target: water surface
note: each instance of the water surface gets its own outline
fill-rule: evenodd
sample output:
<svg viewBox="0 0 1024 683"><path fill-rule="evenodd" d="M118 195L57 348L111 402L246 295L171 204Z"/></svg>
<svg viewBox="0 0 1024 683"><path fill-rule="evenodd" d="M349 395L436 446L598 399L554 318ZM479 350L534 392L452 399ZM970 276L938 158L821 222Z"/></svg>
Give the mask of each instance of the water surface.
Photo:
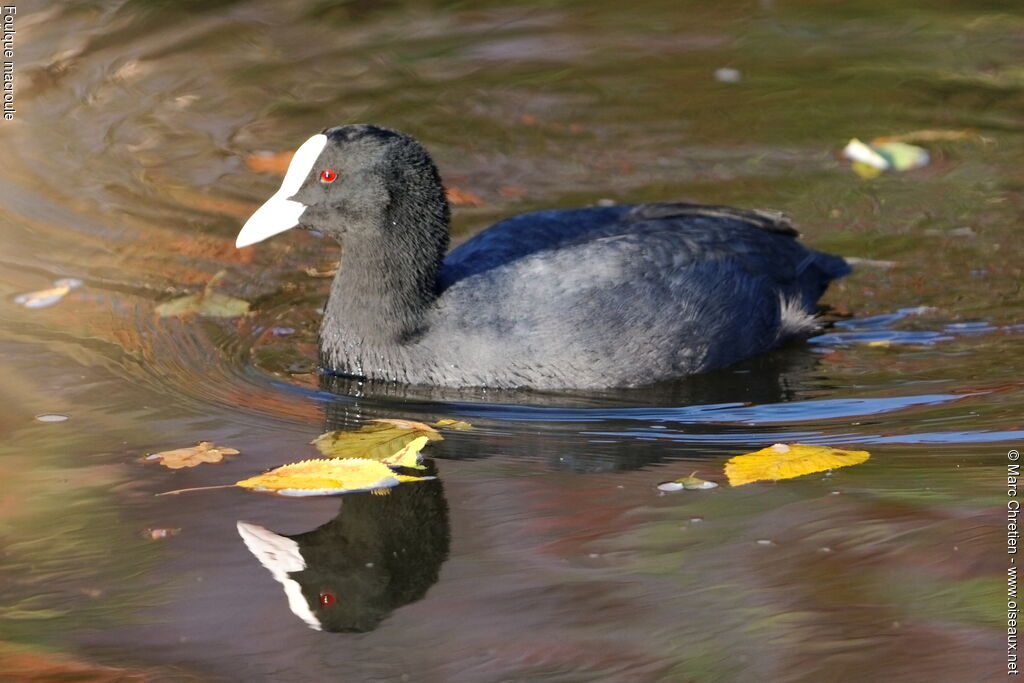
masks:
<svg viewBox="0 0 1024 683"><path fill-rule="evenodd" d="M883 3L543 2L163 2L132 0L35 3L17 14L17 119L0 127L4 158L0 188L0 461L5 481L0 502L0 660L7 671L81 672L87 678L177 680L647 681L652 680L975 680L1002 677L1005 454L1024 440L1020 221L1024 213L1023 16L1012 2ZM814 247L871 261L830 291L826 334L723 371L645 390L553 395L344 385L322 388L315 364L316 329L338 248L311 234L287 234L243 251L232 246L239 225L279 182L245 163L254 155L289 149L327 125L367 120L410 132L433 152L447 183L480 200L454 209L456 240L517 211L611 201L679 199L784 209ZM354 428L376 417L463 418L475 426L429 448L438 480L383 496L288 500L230 489L159 498L155 492L236 481L264 469L315 455L309 441L327 428ZM239 519L291 536L312 532L346 551L325 555L355 632L316 632L289 610L285 592L239 538ZM727 458L781 441L849 446L873 453L865 465L784 482L729 488L721 471ZM917 171L861 181L836 155L846 141L923 130L962 131L962 138L927 142L933 163ZM156 304L201 289L220 273L216 289L252 302L251 315L236 320L159 319ZM240 449L228 462L173 472L141 461L143 455L203 440ZM83 281L54 306L27 310L14 299L64 277ZM695 472L721 488L662 495L655 484ZM738 83L715 80L722 67L739 70ZM181 529L156 541L149 529Z"/></svg>

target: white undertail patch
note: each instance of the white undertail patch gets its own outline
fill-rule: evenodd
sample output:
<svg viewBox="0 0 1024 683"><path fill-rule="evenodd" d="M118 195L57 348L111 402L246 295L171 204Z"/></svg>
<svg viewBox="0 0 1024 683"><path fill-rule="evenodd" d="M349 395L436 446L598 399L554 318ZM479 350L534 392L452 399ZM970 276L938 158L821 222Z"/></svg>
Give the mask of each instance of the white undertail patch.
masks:
<svg viewBox="0 0 1024 683"><path fill-rule="evenodd" d="M818 330L819 326L815 315L806 311L798 298L789 298L781 294L779 299L780 309L780 322L779 335L780 339L812 333Z"/></svg>

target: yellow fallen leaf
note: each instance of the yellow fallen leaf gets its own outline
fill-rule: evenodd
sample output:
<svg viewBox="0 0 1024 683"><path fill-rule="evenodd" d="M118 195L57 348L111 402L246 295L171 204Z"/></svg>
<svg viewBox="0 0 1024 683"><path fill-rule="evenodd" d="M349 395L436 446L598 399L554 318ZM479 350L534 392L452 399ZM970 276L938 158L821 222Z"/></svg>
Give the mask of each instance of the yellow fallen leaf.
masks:
<svg viewBox="0 0 1024 683"><path fill-rule="evenodd" d="M420 465L420 452L428 442L428 438L425 435L417 438L407 444L397 452L391 456L384 458L381 462L392 467L402 467L424 469L424 466Z"/></svg>
<svg viewBox="0 0 1024 683"><path fill-rule="evenodd" d="M890 340L876 340L868 342L867 346L872 347L877 347L886 348L891 346L892 344Z"/></svg>
<svg viewBox="0 0 1024 683"><path fill-rule="evenodd" d="M869 459L870 455L867 451L847 451L824 446L776 444L770 447L751 453L733 457L725 464L725 473L731 485L738 486L757 481L785 479L836 468L859 464Z"/></svg>
<svg viewBox="0 0 1024 683"><path fill-rule="evenodd" d="M872 179L879 176L884 171L877 167L861 161L853 161L850 168L860 177L866 179Z"/></svg>
<svg viewBox="0 0 1024 683"><path fill-rule="evenodd" d="M228 447L216 446L211 442L204 441L194 446L147 455L146 460L159 460L160 464L171 469L178 469L186 467L192 467L204 463L220 462L224 456L239 454L238 450Z"/></svg>
<svg viewBox="0 0 1024 683"><path fill-rule="evenodd" d="M472 429L472 425L468 422L445 418L437 421L432 425L439 427L446 427L460 431L467 431Z"/></svg>
<svg viewBox="0 0 1024 683"><path fill-rule="evenodd" d="M267 491L287 496L304 496L331 495L361 491L369 491L395 486L402 482L421 481L432 478L415 477L395 474L385 465L378 461L360 458L324 459L308 460L279 467L266 473L237 482L236 486L261 491Z"/></svg>
<svg viewBox="0 0 1024 683"><path fill-rule="evenodd" d="M321 435L311 442L323 455L332 458L365 458L382 461L393 456L411 442L420 437L425 437L430 442L444 439L436 429L420 422L392 419L379 419L354 431L332 431Z"/></svg>

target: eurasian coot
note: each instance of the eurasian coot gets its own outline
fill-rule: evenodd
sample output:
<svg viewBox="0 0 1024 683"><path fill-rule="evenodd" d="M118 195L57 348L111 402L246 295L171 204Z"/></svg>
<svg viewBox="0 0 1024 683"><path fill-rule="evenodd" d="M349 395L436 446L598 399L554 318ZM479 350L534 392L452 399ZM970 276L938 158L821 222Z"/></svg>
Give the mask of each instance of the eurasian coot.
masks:
<svg viewBox="0 0 1024 683"><path fill-rule="evenodd" d="M638 386L721 367L773 348L788 338L813 331L815 305L830 281L849 273L849 265L841 258L803 247L789 221L779 213L675 202L541 211L513 216L481 232L448 254L449 208L439 175L425 148L409 136L373 125L346 125L313 136L297 150L280 189L246 222L236 241L240 248L296 226L317 230L343 243L342 263L331 290L320 334L321 362L333 372L379 380L412 384L550 389Z"/></svg>

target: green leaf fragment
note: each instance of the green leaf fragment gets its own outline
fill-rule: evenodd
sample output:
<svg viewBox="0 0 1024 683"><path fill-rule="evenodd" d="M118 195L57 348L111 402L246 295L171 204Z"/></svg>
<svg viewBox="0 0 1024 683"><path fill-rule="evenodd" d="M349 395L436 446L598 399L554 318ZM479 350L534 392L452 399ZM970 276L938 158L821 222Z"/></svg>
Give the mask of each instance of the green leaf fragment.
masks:
<svg viewBox="0 0 1024 683"><path fill-rule="evenodd" d="M249 302L219 293L199 293L185 296L170 300L156 307L157 314L161 317L177 317L189 315L198 315L210 317L230 318L243 316L247 314L250 308Z"/></svg>

